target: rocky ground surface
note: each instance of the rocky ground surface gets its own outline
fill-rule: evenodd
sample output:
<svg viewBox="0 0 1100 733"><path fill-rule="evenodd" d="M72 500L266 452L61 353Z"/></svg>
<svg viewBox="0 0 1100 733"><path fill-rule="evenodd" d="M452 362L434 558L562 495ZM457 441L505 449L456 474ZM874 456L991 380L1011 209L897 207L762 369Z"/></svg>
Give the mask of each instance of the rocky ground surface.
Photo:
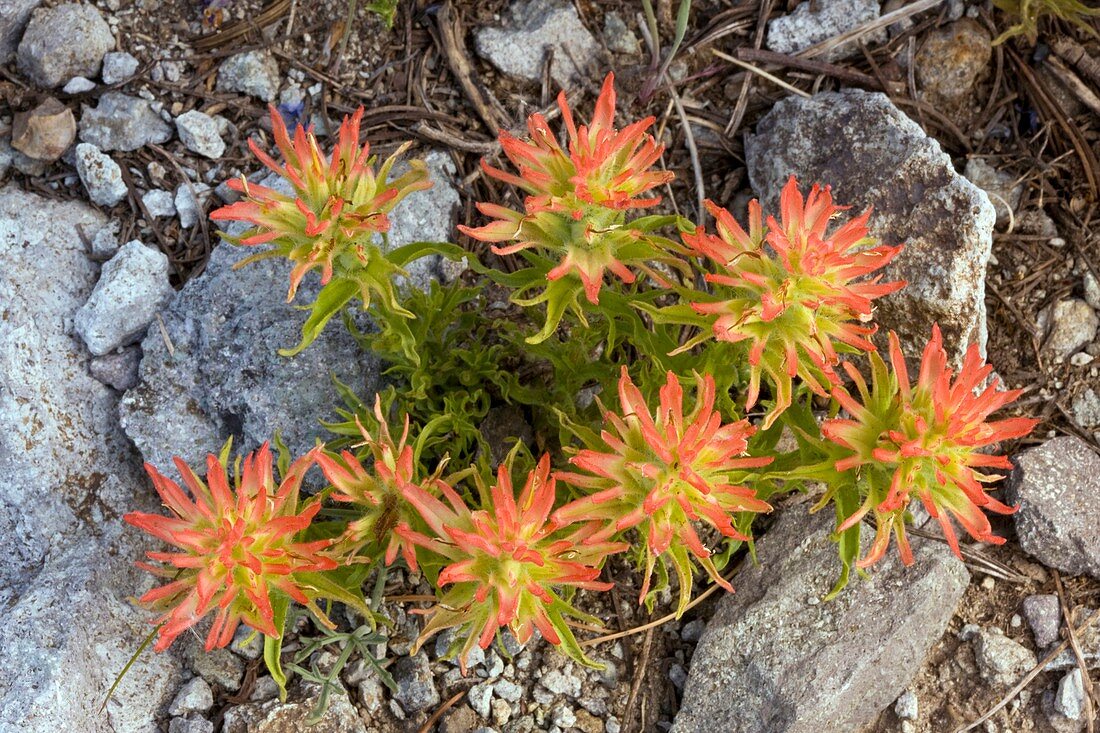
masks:
<svg viewBox="0 0 1100 733"><path fill-rule="evenodd" d="M685 44L669 70L678 98L661 88L648 102L647 30L632 3L552 0L464 3L401 2L393 31L363 9L350 21L344 2L241 2L0 0L0 465L5 469L0 488L0 730L108 733L523 731L876 731L1081 731L1097 718L1100 624L1081 628L1100 603L1100 370L1100 284L1092 222L1100 178L1097 85L1066 43L1089 42L1058 24L1043 27L1043 43L990 43L1007 22L980 2L921 3L914 14L897 1L695 3ZM234 271L241 252L218 242L208 212L233 198L224 180L257 173L244 147L249 136L269 136L265 104L326 134L340 115L366 103L365 129L379 151L416 138L437 182L395 215L395 242L455 238L454 224L474 221L473 202L493 194L476 161L498 153L493 134L548 103L560 85L583 110L608 69L618 73L623 111L656 115L680 206L693 208L700 179L708 196L737 212L752 195L772 208L787 175L830 183L841 203L873 208L872 234L908 247L891 269L910 286L881 307L879 320L918 343L938 320L955 354L978 341L1010 386L1028 390L1021 407L1045 419L1031 443L1009 446L1017 467L1005 483L1020 512L995 526L1010 542L953 557L929 528L910 569L886 560L835 601L823 602L838 565L821 518L806 519L806 503L791 501L764 530L757 567L748 562L733 578L736 595L712 595L683 617L589 645L604 671L580 668L537 640L474 653L466 675L441 656L446 640L409 655L421 622L405 603L386 604L395 626L375 648L396 683L392 691L364 660L353 661L325 687L299 680L281 704L254 641L242 632L229 649L203 654L196 636L163 655L144 654L103 708L110 684L147 633L147 616L130 602L152 582L131 567L144 544L119 521L124 512L156 505L140 461L166 467L172 454L194 463L230 435L250 449L279 429L293 448L311 445L335 410L330 374L366 394L381 383L381 364L335 327L294 360L275 353L296 340L298 312L283 302L286 265L269 260ZM651 617L635 607L627 568L610 567L626 591L581 602L613 629L632 630L669 612L667 601ZM336 660L331 652L308 653L309 628L286 644L286 657L324 673ZM414 286L456 275L436 261L411 274ZM667 50L675 3L657 1L658 29ZM428 592L419 577L390 578L395 595ZM770 78L743 71L714 50L767 70ZM311 720L322 692L331 701L318 722Z"/></svg>

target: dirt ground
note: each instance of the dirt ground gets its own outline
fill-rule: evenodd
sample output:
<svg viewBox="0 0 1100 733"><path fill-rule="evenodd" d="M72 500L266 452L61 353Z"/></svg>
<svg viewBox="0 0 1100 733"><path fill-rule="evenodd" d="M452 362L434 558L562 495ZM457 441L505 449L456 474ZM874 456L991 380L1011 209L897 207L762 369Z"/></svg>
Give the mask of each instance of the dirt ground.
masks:
<svg viewBox="0 0 1100 733"><path fill-rule="evenodd" d="M961 170L970 156L993 160L1023 187L1012 222L998 226L988 278L989 358L1008 385L1028 390L1018 407L1044 418L1028 444L1058 433L1074 433L1100 450L1095 434L1076 424L1070 405L1074 397L1099 382L1096 369L1049 362L1041 349L1040 312L1062 297L1081 294L1083 272L1100 270L1100 245L1093 230L1100 185L1100 115L1079 92L1063 85L1045 62L1060 39L1072 39L1100 58L1100 42L1062 22L1042 21L1038 45L1020 37L996 46L967 109L943 110L924 102L914 86L911 60L930 34L948 23L949 2L913 16L909 27L880 42L864 42L859 57L834 64L765 61L756 55L767 20L793 9L795 0L696 0L676 66L677 90L695 134L705 195L725 203L748 193L741 136L787 91L712 54L713 50L749 60L806 92L850 85L884 91L942 144ZM392 31L362 9L351 19L342 0L211 1L206 13L195 0L114 0L96 3L116 21L120 45L143 63L128 89L147 85L174 115L192 108L227 117L234 128L223 160L214 162L189 154L178 141L116 156L140 178L139 187L173 188L184 180L184 166L223 179L254 166L245 141L270 129L263 105L213 89L220 59L251 48L268 47L303 88L320 85L320 110L304 109L334 119L366 103L365 135L383 155L407 139L449 148L459 169L465 224L475 223L474 201L502 197L499 185L478 173L479 157L497 154L492 127L517 128L530 111L549 106L557 90L549 83L524 83L499 73L473 53L469 30L498 23L507 0L434 2L401 0ZM1010 544L982 551L1014 571L1012 579L993 579L977 571L958 613L914 684L926 731L951 731L979 717L1008 691L988 688L976 675L971 651L955 635L967 623L999 627L1026 646L1034 647L1026 623L1019 624L1020 602L1029 593L1055 592L1053 574L1029 561L1011 538L1011 523L1002 525ZM678 174L671 193L688 207L697 199L693 167L682 124L665 89L643 106L637 92L654 71L648 52L628 57L606 52L605 62L616 71L621 100L634 100L632 115L654 114L668 147L662 164ZM637 716L624 720L623 731L656 730L675 713L678 692L668 679L668 668L685 660L677 638L658 632L631 638L633 658L647 661L637 669ZM133 195L111 213L124 222L120 242L140 233L168 254L178 284L200 272L216 238L209 224L188 230L145 215ZM1027 688L1032 692L993 718L999 731L1047 730L1038 698L1057 678L1042 673ZM615 10L636 30L639 4L628 0L574 0L583 22L602 39L605 13ZM70 171L58 165L42 178L17 177L25 187L48 196L84 198ZM0 95L15 111L34 105L36 92L22 83L12 67L0 68ZM1066 582L1065 597L1070 606L1100 605L1100 583L1075 578ZM166 53L187 63L178 81L153 81L153 61ZM978 3L975 21L996 36L1009 25L1004 14ZM655 0L664 41L672 36L675 1ZM604 70L570 98L587 111ZM899 730L900 720L886 710L873 729L876 733ZM1043 211L1057 228L1054 235L1027 226ZM463 83L477 87L486 103L475 108ZM1081 74L1086 87L1100 91L1100 79ZM75 98L92 106L100 89ZM485 246L467 239L463 244L480 253Z"/></svg>

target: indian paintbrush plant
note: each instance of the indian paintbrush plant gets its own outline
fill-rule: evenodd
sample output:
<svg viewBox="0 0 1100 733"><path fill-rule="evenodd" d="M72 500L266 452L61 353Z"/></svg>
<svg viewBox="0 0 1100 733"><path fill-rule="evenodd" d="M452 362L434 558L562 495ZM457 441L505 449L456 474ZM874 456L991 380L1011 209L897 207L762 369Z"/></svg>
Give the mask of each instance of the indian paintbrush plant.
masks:
<svg viewBox="0 0 1100 733"><path fill-rule="evenodd" d="M676 215L654 213L673 174L658 167L664 147L650 134L653 117L616 127L614 79L608 74L588 124L579 124L564 96L558 97L565 142L541 114L530 116L526 139L502 132L501 150L514 171L483 161L483 173L516 188L514 200L476 205L490 222L461 231L491 245L493 256L445 242L389 246L389 214L409 193L431 185L421 162L394 178L395 154L378 166L360 137L361 110L345 120L329 156L309 129L290 132L272 109L276 158L255 140L249 147L294 190L289 196L242 178L230 183L244 198L211 214L215 221L245 220L252 228L229 242L261 250L243 261L278 255L293 262L288 299L312 271L323 286L305 321L299 352L349 305L365 308L375 326L363 332L345 317L359 343L388 361L390 385L376 396L335 384L348 407L328 424L333 437L294 460L281 449L277 477L266 444L228 475L229 445L209 460L205 479L179 461L185 489L148 466L168 516L131 513L125 519L175 549L150 551L145 568L168 581L140 599L160 615L158 652L206 616L214 617L206 648L225 646L242 622L265 637L265 663L282 688L281 640L300 606L312 614L323 637L342 648L387 633L381 602L393 569L419 574L436 590L417 647L438 631L450 630L450 652L464 662L473 646L489 647L506 628L522 643L536 634L582 663L593 664L575 635L597 623L583 596L612 588L605 566L613 557L635 566L631 590L650 610L671 590L677 617L690 606L697 569L729 591L726 567L734 553L751 548L754 519L790 491L820 491L817 507L835 510L840 578L833 593L884 556L893 535L904 563L914 562L904 529L915 499L937 520L956 554L955 521L979 542L998 542L983 511L1012 512L988 492L1008 460L985 451L1032 430L1030 418L990 419L1018 395L986 381L992 371L972 345L955 374L937 328L930 336L916 379L911 380L898 338L889 333L885 360L875 345L874 301L905 286L882 272L901 249L868 236L869 211L846 220L827 187L787 182L776 217L751 202L745 229L730 212L708 201L714 230ZM463 279L421 291L397 285L407 263L430 253L469 263ZM534 445L495 446L478 427L498 407L524 415L534 428ZM342 604L363 620L355 632L333 631L332 604ZM300 489L305 473L316 464L326 488L308 497ZM312 679L329 679L294 655L288 668ZM876 537L860 558L863 519L873 517Z"/></svg>

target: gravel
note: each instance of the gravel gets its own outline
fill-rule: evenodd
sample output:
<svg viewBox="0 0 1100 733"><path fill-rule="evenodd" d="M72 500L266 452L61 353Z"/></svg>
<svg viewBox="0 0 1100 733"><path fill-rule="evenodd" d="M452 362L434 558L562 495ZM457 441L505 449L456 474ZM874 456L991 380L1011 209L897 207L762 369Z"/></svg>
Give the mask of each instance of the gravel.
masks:
<svg viewBox="0 0 1100 733"><path fill-rule="evenodd" d="M82 142L90 143L105 151L133 151L149 144L163 144L171 138L172 129L152 107L148 100L113 91L102 94L95 108L85 108L79 124L79 135Z"/></svg>
<svg viewBox="0 0 1100 733"><path fill-rule="evenodd" d="M997 628L978 630L970 639L974 649L979 673L985 681L996 688L1007 688L1018 682L1022 676L1036 666L1037 660L1033 652L1017 642L1007 637Z"/></svg>
<svg viewBox="0 0 1100 733"><path fill-rule="evenodd" d="M69 3L50 8L39 8L34 10L18 47L16 56L19 70L38 85L47 88L59 87L74 76L94 77L99 73L104 56L114 45L114 37L110 28L99 11L90 4Z"/></svg>
<svg viewBox="0 0 1100 733"><path fill-rule="evenodd" d="M801 3L789 14L776 18L768 23L766 45L769 50L785 54L796 54L815 44L847 31L859 25L877 19L880 14L879 0L831 0L827 2L816 2L808 0ZM859 45L855 42L848 42L826 53L822 58L826 61L836 61L859 53ZM879 29L864 40L869 43L878 43L886 39L886 29Z"/></svg>
<svg viewBox="0 0 1100 733"><path fill-rule="evenodd" d="M175 716L185 715L189 713L204 713L210 710L214 702L213 693L209 684L201 677L195 677L186 683L177 694L170 705L168 711L170 715Z"/></svg>
<svg viewBox="0 0 1100 733"><path fill-rule="evenodd" d="M170 217L176 215L176 209L172 195L170 192L160 189L154 189L143 194L142 201L151 216L155 218Z"/></svg>
<svg viewBox="0 0 1100 733"><path fill-rule="evenodd" d="M393 696L406 713L415 713L433 708L440 702L440 695L435 683L427 656L424 652L414 656L401 658L393 665L393 675L397 688Z"/></svg>
<svg viewBox="0 0 1100 733"><path fill-rule="evenodd" d="M141 356L140 346L133 346L121 349L113 353L93 357L89 362L89 372L96 380L117 390L123 392L134 387L138 382L138 372Z"/></svg>
<svg viewBox="0 0 1100 733"><path fill-rule="evenodd" d="M596 64L600 48L597 41L584 25L572 4L563 0L521 0L512 4L501 27L488 27L478 30L475 35L477 52L504 73L533 81L540 80L548 48L553 54L550 73L556 86L568 88L581 79L594 78L588 69Z"/></svg>
<svg viewBox="0 0 1100 733"><path fill-rule="evenodd" d="M71 110L54 98L49 97L29 112L18 113L14 116L11 141L12 147L33 159L49 162L56 160L70 147L76 137L76 122Z"/></svg>
<svg viewBox="0 0 1100 733"><path fill-rule="evenodd" d="M127 196L128 189L122 178L121 168L115 161L94 145L87 143L81 143L76 146L76 166L77 172L92 202L104 206L115 206Z"/></svg>
<svg viewBox="0 0 1100 733"><path fill-rule="evenodd" d="M19 41L23 34L33 11L40 4L41 0L3 0L0 4L0 64L7 64L15 54Z"/></svg>
<svg viewBox="0 0 1100 733"><path fill-rule="evenodd" d="M1100 327L1100 319L1092 308L1086 301L1075 298L1065 298L1054 303L1049 310L1043 312L1040 317L1039 326L1047 334L1042 348L1057 360L1066 360L1095 338Z"/></svg>
<svg viewBox="0 0 1100 733"><path fill-rule="evenodd" d="M101 356L140 339L157 313L168 301L174 292L168 281L169 263L165 255L134 240L121 247L114 257L104 265L99 281L85 305L75 315L74 326L93 354Z"/></svg>
<svg viewBox="0 0 1100 733"><path fill-rule="evenodd" d="M1040 649L1044 649L1058 640L1061 623L1061 607L1057 596L1049 594L1027 596L1022 603L1023 613L1031 629L1036 646Z"/></svg>
<svg viewBox="0 0 1100 733"><path fill-rule="evenodd" d="M139 63L135 57L126 52L111 52L104 55L101 76L103 83L107 85L115 85L129 80L137 71Z"/></svg>
<svg viewBox="0 0 1100 733"><path fill-rule="evenodd" d="M225 144L220 136L216 122L209 116L197 110L191 110L177 117L175 121L178 135L186 148L191 151L210 159L219 159L225 151Z"/></svg>
<svg viewBox="0 0 1100 733"><path fill-rule="evenodd" d="M271 51L261 50L254 50L230 56L222 63L218 70L216 86L219 91L240 92L260 99L265 102L272 102L278 94L281 77L277 61Z"/></svg>

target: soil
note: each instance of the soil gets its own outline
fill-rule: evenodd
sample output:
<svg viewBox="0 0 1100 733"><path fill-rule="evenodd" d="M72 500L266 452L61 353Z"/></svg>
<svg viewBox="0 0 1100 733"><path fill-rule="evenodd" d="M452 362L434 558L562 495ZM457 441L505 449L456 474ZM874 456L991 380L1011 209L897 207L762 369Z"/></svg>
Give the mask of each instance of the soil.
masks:
<svg viewBox="0 0 1100 733"><path fill-rule="evenodd" d="M1065 23L1043 20L1038 44L1019 37L996 47L964 110L942 110L923 102L907 69L928 35L949 23L950 2L914 16L909 27L880 42L866 42L855 59L813 69L755 63L806 92L834 88L860 75L866 88L888 87L890 96L951 154L961 171L969 157L982 156L1016 177L1023 190L1013 223L997 227L988 279L989 359L1009 386L1027 390L1017 408L1044 418L1029 440L1005 448L1011 453L1060 433L1074 433L1100 450L1096 434L1074 422L1072 398L1100 382L1096 367L1053 362L1043 351L1038 315L1061 297L1083 295L1083 273L1100 269L1100 245L1093 230L1100 182L1100 117L1046 71L1043 62L1059 39L1073 39L1097 58L1100 42ZM475 200L500 199L504 191L478 172L481 153L495 154L493 131L471 103L446 58L440 24L442 3L401 0L392 30L361 6L351 19L344 0L242 0L202 3L191 0L112 0L96 3L113 22L119 46L141 60L138 76L121 86L131 94L145 87L175 115L192 108L227 117L232 126L225 157L217 163L188 153L179 141L114 155L129 171L135 188L176 188L188 167L219 181L254 168L246 140L270 133L266 109L255 100L214 90L219 60L250 48L271 48L282 69L304 89L319 85L319 104L302 112L334 120L365 103L364 134L383 155L407 139L450 148L460 174L464 223L476 223ZM706 195L736 208L749 197L741 137L787 91L756 75L742 98L746 75L710 51L734 55L758 45L765 22L795 7L795 0L696 0L674 70L679 94L693 125ZM913 686L921 711L920 732L953 730L979 717L1007 692L989 687L977 676L970 646L956 637L966 623L998 627L1025 646L1034 647L1029 629L1018 618L1025 595L1054 592L1053 574L1024 557L1005 522L997 529L1010 539L1006 546L981 550L1026 578L989 580L977 571L949 631L932 652ZM556 91L550 84L528 83L501 74L473 53L471 29L498 24L509 3L504 0L450 3L469 62L496 125L516 129L530 111L549 107ZM679 694L667 670L687 661L691 650L670 627L627 638L627 656L646 663L630 670L637 693L634 717L622 715L623 731L662 730L674 715ZM643 106L638 93L653 71L648 53L625 57L607 52L604 62L616 71L623 113L658 116L657 129L668 145L662 164L677 174L670 196L690 209L696 200L693 168L682 125L664 89ZM177 285L200 272L217 238L210 224L181 231L176 220L146 218L134 194L109 213L123 222L120 242L136 236L158 244L171 260ZM1039 698L1057 681L1053 674L1039 674L1019 699L993 718L996 731L1049 731ZM597 38L603 38L604 16L614 9L636 30L639 5L629 0L574 0L581 19ZM53 197L85 197L70 168L59 164L37 178L14 174L24 187ZM33 107L40 95L21 80L13 64L0 70L0 94L14 111ZM1066 601L1072 606L1100 604L1100 583L1080 578L1066 581ZM1005 15L978 3L973 19L995 37L1009 25ZM153 81L154 63L167 57L185 62L179 81ZM672 36L676 2L654 0L665 45ZM1026 216L1042 211L1055 222L1057 237L1025 231ZM587 111L604 70L570 93L571 102ZM877 733L900 730L901 721L888 709L871 729ZM91 93L61 99L93 105L103 86ZM461 243L484 256L484 245L466 239ZM260 29L266 6L277 20ZM646 619L619 617L617 622L635 626ZM691 612L705 619L711 600ZM1097 93L1100 79L1085 79L1085 85Z"/></svg>

